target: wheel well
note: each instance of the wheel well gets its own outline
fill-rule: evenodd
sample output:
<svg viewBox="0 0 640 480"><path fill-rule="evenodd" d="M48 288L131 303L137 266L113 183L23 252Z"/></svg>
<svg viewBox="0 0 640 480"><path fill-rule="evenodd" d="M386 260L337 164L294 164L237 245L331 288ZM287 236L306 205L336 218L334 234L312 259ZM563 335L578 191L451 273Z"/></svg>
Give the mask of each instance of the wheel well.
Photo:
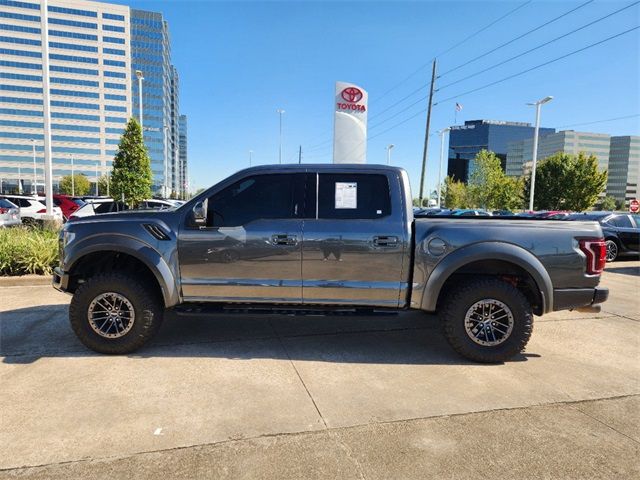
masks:
<svg viewBox="0 0 640 480"><path fill-rule="evenodd" d="M83 283L93 276L99 273L106 273L111 272L126 273L141 279L145 285L152 285L161 300L163 297L161 288L158 281L153 273L146 264L137 258L129 254L115 251L100 251L88 254L78 260L73 266L70 271L70 281L68 291L73 293L79 285Z"/></svg>
<svg viewBox="0 0 640 480"><path fill-rule="evenodd" d="M530 303L536 315L543 315L543 306L542 295L535 281L529 273L523 268L507 261L499 260L480 260L465 265L457 270L447 278L440 291L438 297L438 309L441 302L447 295L450 290L462 282L482 276L497 277L513 285L523 293Z"/></svg>
<svg viewBox="0 0 640 480"><path fill-rule="evenodd" d="M610 236L605 237L605 241L610 240L614 242L619 247L620 247L620 243L618 238L614 236L608 235Z"/></svg>

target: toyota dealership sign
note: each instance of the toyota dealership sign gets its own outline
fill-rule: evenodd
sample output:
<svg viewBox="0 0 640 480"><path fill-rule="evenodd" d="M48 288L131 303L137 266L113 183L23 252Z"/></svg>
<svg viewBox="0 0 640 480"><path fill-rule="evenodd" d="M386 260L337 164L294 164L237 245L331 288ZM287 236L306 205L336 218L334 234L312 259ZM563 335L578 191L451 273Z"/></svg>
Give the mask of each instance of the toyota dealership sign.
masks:
<svg viewBox="0 0 640 480"><path fill-rule="evenodd" d="M334 163L366 163L366 158L368 93L357 85L341 82L336 82L335 96L334 131Z"/></svg>

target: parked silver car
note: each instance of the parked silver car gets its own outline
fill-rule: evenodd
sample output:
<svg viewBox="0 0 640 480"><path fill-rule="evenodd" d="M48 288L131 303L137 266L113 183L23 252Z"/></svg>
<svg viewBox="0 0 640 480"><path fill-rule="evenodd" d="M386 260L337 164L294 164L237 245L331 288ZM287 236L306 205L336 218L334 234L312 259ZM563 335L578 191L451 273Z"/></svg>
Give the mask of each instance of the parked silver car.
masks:
<svg viewBox="0 0 640 480"><path fill-rule="evenodd" d="M19 207L14 204L8 200L0 198L0 227L5 227L16 226L21 225L21 218L20 214Z"/></svg>

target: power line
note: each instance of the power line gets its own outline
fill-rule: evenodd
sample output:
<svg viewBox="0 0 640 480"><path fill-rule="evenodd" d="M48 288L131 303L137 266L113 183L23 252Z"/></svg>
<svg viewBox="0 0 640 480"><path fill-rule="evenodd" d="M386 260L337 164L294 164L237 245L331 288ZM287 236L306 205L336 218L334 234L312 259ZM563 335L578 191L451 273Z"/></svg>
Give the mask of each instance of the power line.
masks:
<svg viewBox="0 0 640 480"><path fill-rule="evenodd" d="M454 85L500 66L534 51L539 49L586 28L591 26L612 16L636 5L640 3L640 1L635 2L597 19L571 31L523 52L510 58L479 71L440 87L438 90L439 91L448 87Z"/></svg>
<svg viewBox="0 0 640 480"><path fill-rule="evenodd" d="M440 53L434 56L434 58L440 57L465 43L476 36L514 13L529 4L533 0L529 0L524 3L511 10L497 19L468 36L459 42ZM387 96L389 93L405 83L411 78L422 71L426 67L431 65L431 59L430 61L422 65L402 80L384 92L382 94L377 100L378 101Z"/></svg>
<svg viewBox="0 0 640 480"><path fill-rule="evenodd" d="M556 128L563 128L579 126L589 125L602 123L633 118L640 117L640 113L618 117L612 118L593 121L581 123L566 125L559 126Z"/></svg>
<svg viewBox="0 0 640 480"><path fill-rule="evenodd" d="M612 40L626 34L638 29L640 26L637 26L619 33L599 41L551 60L503 78L490 83L465 92L440 100L434 105L450 100L458 98L462 96L467 95L511 79L545 66L551 64L568 57Z"/></svg>
<svg viewBox="0 0 640 480"><path fill-rule="evenodd" d="M440 76L441 77L459 69L504 47L558 20L593 2L595 0L588 0L588 1L556 17L514 38L482 54L464 63L442 73Z"/></svg>

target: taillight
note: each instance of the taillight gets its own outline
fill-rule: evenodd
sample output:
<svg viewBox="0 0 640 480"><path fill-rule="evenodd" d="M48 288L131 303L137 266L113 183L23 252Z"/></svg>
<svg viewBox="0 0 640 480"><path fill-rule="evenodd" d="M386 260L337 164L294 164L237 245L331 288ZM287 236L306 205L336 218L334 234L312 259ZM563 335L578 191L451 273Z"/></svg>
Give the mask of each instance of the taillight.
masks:
<svg viewBox="0 0 640 480"><path fill-rule="evenodd" d="M6 208L0 207L0 214L4 214L8 212L9 212L9 208Z"/></svg>
<svg viewBox="0 0 640 480"><path fill-rule="evenodd" d="M589 275L597 275L602 273L605 267L606 259L606 244L603 238L598 238L596 239L583 239L579 240L579 248L585 253L587 262L586 270Z"/></svg>
<svg viewBox="0 0 640 480"><path fill-rule="evenodd" d="M45 209L41 209L36 212L37 213L39 214L46 213L46 207Z"/></svg>

